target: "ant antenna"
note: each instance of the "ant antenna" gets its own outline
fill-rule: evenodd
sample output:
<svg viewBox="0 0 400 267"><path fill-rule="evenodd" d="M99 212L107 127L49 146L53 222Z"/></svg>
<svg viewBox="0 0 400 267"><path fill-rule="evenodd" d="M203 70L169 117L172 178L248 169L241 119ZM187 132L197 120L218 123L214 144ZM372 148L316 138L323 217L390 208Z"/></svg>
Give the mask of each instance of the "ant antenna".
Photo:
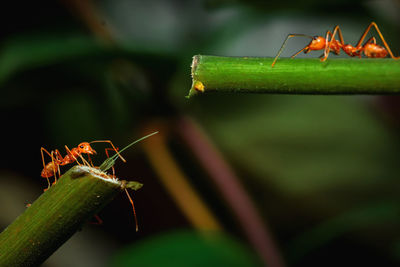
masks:
<svg viewBox="0 0 400 267"><path fill-rule="evenodd" d="M282 52L289 38L294 37L307 37L313 39L314 39L313 37L308 35L302 34L289 34L283 43L274 60L271 66L271 68L274 67L275 64L278 58ZM296 56L298 54L303 51L306 47L305 47L294 55L292 57Z"/></svg>
<svg viewBox="0 0 400 267"><path fill-rule="evenodd" d="M131 143L118 152L117 152L118 154L113 155L113 156L106 159L99 167L100 170L105 171L109 169L113 166L115 162L117 157L119 156L121 157L119 153L120 153L127 149L133 145L149 137L158 133L158 131L157 131L150 134L136 140Z"/></svg>

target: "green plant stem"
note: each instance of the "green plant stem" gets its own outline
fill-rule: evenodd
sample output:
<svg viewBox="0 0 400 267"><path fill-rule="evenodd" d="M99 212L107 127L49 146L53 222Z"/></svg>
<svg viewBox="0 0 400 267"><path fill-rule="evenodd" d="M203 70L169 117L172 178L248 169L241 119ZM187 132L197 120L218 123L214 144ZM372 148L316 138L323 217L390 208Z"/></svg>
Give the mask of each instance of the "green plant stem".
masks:
<svg viewBox="0 0 400 267"><path fill-rule="evenodd" d="M105 205L115 196L127 187L127 182L114 179L110 179L97 169L88 167L74 166L59 179L57 183L44 193L29 207L10 225L0 234L0 266L38 266L45 260L59 247L66 241L101 209ZM133 185L137 188L137 184Z"/></svg>
<svg viewBox="0 0 400 267"><path fill-rule="evenodd" d="M266 93L298 94L400 94L400 60L394 60L390 58L382 59L361 59L355 58L337 59L329 58L323 63L317 58L297 59L279 58L275 66L271 68L273 58L237 57L224 57L201 55L197 55L193 57L192 68L192 74L193 82L188 97L203 93L214 92Z"/></svg>

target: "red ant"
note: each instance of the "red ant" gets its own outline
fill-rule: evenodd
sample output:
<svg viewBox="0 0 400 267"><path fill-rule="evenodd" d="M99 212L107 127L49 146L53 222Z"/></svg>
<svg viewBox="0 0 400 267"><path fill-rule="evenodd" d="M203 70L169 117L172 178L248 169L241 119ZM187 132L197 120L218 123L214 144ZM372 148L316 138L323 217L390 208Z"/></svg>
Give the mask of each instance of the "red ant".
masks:
<svg viewBox="0 0 400 267"><path fill-rule="evenodd" d="M88 162L83 158L81 154L88 154L89 160L92 166L93 166L92 162L91 162L90 155L96 154L96 151L89 145L92 143L105 142L111 144L112 148L106 148L105 151L109 158L108 150L114 150L124 163L126 161L119 153L117 149L110 140L99 140L97 141L87 142L83 142L78 145L70 150L66 145L65 148L68 154L63 158L58 149L49 153L45 148L41 147L41 152L43 165L43 169L41 173L41 177L46 178L48 183L48 188L44 190L47 190L50 186L49 177L55 176L55 184L57 181L57 172L60 177L60 170L59 166L61 166L72 163L76 161L80 165L77 159L79 157L81 158L84 164L90 166ZM45 164L43 151L48 154L51 158L51 162ZM115 174L114 169L112 166L113 174Z"/></svg>
<svg viewBox="0 0 400 267"><path fill-rule="evenodd" d="M76 161L80 165L77 159L78 156L82 159L83 163L90 167L90 165L93 166L90 155L97 153L90 145L91 143L106 142L110 144L113 148L106 148L105 151L107 156L107 160L100 166L98 172L97 170L95 174L99 175L107 179L116 179L114 167L113 166L116 159L118 156L123 162L127 161L119 154L131 146L153 135L159 132L154 132L141 138L136 140L125 147L119 152L117 148L113 144L110 140L99 140L90 142L84 142L80 143L77 147L70 149L66 146L65 147L67 154L64 158L61 154L57 149L49 153L45 148L41 147L41 152L43 164L43 168L41 176L47 179L48 183L48 187L45 191L50 187L49 177L55 176L55 184L57 180L57 171L60 177L60 170L59 166L62 166ZM136 225L136 231L138 231L138 223L135 209L133 201L127 189L126 181L124 181L122 186L131 204ZM51 162L45 164L43 151L48 154L51 158ZM109 158L108 150L112 150L116 152L116 154ZM113 175L110 175L104 173L107 169L112 168ZM91 165L82 157L82 154L87 154ZM96 215L97 224L102 224L102 220Z"/></svg>
<svg viewBox="0 0 400 267"><path fill-rule="evenodd" d="M54 183L58 182L56 172L60 177L60 170L59 166L61 166L72 163L76 161L80 165L77 159L77 156L81 158L84 164L90 166L87 161L83 158L81 154L88 154L89 160L92 166L93 165L89 155L98 154L90 145L91 143L102 142L106 142L111 144L112 148L106 148L105 151L108 158L109 158L108 150L114 150L121 159L125 162L127 161L118 153L118 148L116 148L110 140L100 140L96 141L88 142L83 142L78 145L70 150L66 145L65 148L68 154L64 157L62 157L58 149L49 153L45 148L41 147L41 152L43 164L44 167L41 173L41 177L46 178L48 182L48 188L43 191L46 191L50 186L49 176L51 178L54 174L55 179ZM133 209L134 218L136 223L136 231L138 231L138 226L136 214L133 202L126 188L125 191L128 197ZM45 164L44 158L43 151L48 154L51 158L51 162ZM98 215L95 215L97 222L93 224L102 224L102 221ZM111 177L107 176L107 178L115 178L115 171L113 165L112 168L113 174Z"/></svg>
<svg viewBox="0 0 400 267"><path fill-rule="evenodd" d="M60 166L75 162L76 161L80 165L77 159L77 156L81 158L84 164L88 165L90 167L89 163L83 158L81 154L88 154L89 160L93 168L93 165L89 156L93 154L96 154L96 152L90 145L91 143L102 142L106 142L111 144L112 148L106 148L105 151L107 156L107 160L100 166L98 171L95 174L99 175L107 179L116 179L114 167L113 166L116 159L118 156L123 162L127 161L119 154L131 146L159 132L154 132L141 138L136 140L125 147L118 153L118 148L116 148L110 140L99 140L90 142L84 142L80 143L77 147L70 150L67 146L65 146L67 153L66 157L62 157L60 152L56 149L55 151L48 152L45 148L41 147L41 152L43 164L43 168L41 176L47 179L48 183L48 188L44 190L46 191L50 186L49 176L51 178L54 174L55 179L54 184L57 180L56 173L60 176ZM138 223L135 209L133 201L127 189L126 181L123 181L123 188L131 204L136 225L136 231L138 231ZM43 151L48 154L51 158L51 162L45 164ZM112 150L116 152L116 154L109 158L108 150ZM113 175L110 175L104 173L107 169L112 168ZM102 224L102 220L96 215L97 224Z"/></svg>
<svg viewBox="0 0 400 267"><path fill-rule="evenodd" d="M290 58L293 58L303 51L307 53L314 50L320 50L324 49L324 53L321 57L321 62L323 62L327 59L329 54L331 51L338 55L341 49L348 55L352 57L357 56L361 58L362 51L366 57L373 58L384 58L389 54L391 58L396 60L400 58L400 57L395 57L390 49L378 27L375 22L371 22L362 35L355 47L350 44L345 44L339 25L335 27L332 34L328 29L325 38L320 36L311 36L303 34L289 34L283 44L281 48L275 58L271 66L273 68L285 45L289 38L299 36L308 37L312 39L310 43ZM374 26L380 37L385 47L376 44L376 40L374 36L369 39L362 46L362 42L363 42L367 34L370 30L372 26ZM336 40L335 37L336 33L338 33L340 41ZM330 41L328 40L329 36L331 37Z"/></svg>

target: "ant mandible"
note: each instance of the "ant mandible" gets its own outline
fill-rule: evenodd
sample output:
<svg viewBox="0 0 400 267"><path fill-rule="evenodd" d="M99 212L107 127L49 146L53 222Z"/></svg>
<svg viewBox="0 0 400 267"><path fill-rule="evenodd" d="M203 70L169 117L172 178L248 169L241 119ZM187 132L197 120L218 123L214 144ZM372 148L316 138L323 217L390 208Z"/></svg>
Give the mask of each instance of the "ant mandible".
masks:
<svg viewBox="0 0 400 267"><path fill-rule="evenodd" d="M327 59L330 52L332 52L338 55L341 49L348 55L352 57L357 56L361 58L362 51L366 57L373 58L384 58L389 54L391 58L396 60L400 58L400 56L396 57L393 54L385 40L376 23L375 22L371 22L362 35L355 47L350 44L345 44L340 28L337 25L332 32L328 30L325 38L321 36L311 36L303 34L289 34L282 45L271 66L273 68L284 47L289 38L299 36L308 37L312 39L310 43L291 57L293 58L303 51L307 53L314 50L320 50L324 49L324 53L321 57L321 62L323 62ZM384 47L377 45L375 37L372 37L366 41L362 46L362 44L367 34L373 26L376 29L384 45ZM335 37L336 33L338 33L340 41L336 40ZM328 40L329 36L332 37Z"/></svg>
<svg viewBox="0 0 400 267"><path fill-rule="evenodd" d="M109 156L107 151L112 150L116 152L123 162L127 162L119 153L117 149L110 140L99 140L90 142L84 142L80 143L77 147L72 148L71 151L66 145L65 148L68 154L63 158L58 149L48 152L45 148L41 147L41 153L43 165L43 169L41 173L41 177L46 178L48 183L48 187L46 190L50 187L50 183L49 178L54 176L55 180L54 183L58 182L57 181L57 172L60 177L60 166L72 163L76 161L80 165L77 159L79 157L81 158L84 164L90 166L88 162L82 157L82 154L88 154L89 160L93 166L90 156L97 153L90 145L92 143L97 143L101 142L108 143L113 147L104 149L108 158ZM43 152L47 153L51 157L51 161L49 163L45 164L44 156ZM113 173L114 175L114 169L112 166Z"/></svg>

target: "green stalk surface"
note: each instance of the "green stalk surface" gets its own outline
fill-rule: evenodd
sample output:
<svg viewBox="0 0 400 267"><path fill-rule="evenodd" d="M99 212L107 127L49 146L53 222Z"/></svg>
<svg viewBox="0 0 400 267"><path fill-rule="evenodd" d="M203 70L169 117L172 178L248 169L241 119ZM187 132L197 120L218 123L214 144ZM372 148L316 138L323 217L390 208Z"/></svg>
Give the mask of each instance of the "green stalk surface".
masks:
<svg viewBox="0 0 400 267"><path fill-rule="evenodd" d="M101 209L105 205L112 200L112 198L126 188L126 181L120 181L109 179L101 179L102 174L99 170L87 167L74 166L59 179L57 183L44 193L22 214L0 234L0 266L38 266L44 261L58 248L66 241Z"/></svg>
<svg viewBox="0 0 400 267"><path fill-rule="evenodd" d="M193 82L188 97L204 93L213 92L268 93L293 94L400 94L400 60L394 60L390 58L380 59L364 58L366 59L353 58L337 59L329 58L323 63L317 58L298 59L282 58L278 59L275 66L271 67L273 58L240 57L225 57L201 55L197 55L193 57L192 68L192 74Z"/></svg>

